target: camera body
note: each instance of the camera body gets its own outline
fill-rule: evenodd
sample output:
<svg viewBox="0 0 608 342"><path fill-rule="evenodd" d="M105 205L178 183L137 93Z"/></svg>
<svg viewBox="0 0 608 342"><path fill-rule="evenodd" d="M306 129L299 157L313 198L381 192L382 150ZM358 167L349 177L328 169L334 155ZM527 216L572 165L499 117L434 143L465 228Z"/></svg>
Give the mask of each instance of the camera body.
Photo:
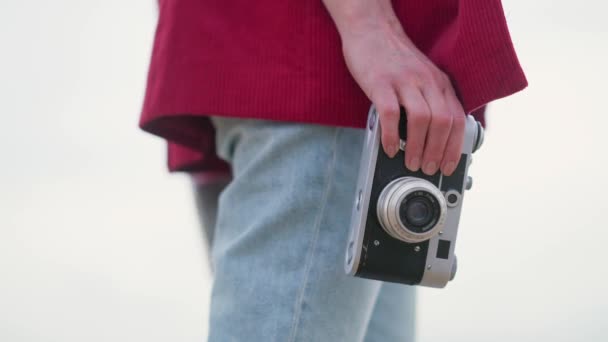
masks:
<svg viewBox="0 0 608 342"><path fill-rule="evenodd" d="M467 175L472 153L480 147L483 141L483 128L472 116L467 115L462 153L458 166L451 176L443 176L440 171L430 177L421 171L413 172L405 168L405 153L401 151L392 159L385 154L380 142L381 130L376 109L372 106L369 112L355 198L351 219L350 235L347 246L345 262L345 273L355 276L391 282L441 288L454 278L456 271L456 258L454 251L464 194L472 185L472 178ZM402 107L399 131L402 151L406 142L406 116Z"/></svg>

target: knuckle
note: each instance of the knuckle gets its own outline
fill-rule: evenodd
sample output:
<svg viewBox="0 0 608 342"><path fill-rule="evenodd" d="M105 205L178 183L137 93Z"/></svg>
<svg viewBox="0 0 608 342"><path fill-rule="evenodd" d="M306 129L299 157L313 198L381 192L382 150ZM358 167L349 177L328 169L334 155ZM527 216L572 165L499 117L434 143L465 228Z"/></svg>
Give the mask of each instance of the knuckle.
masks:
<svg viewBox="0 0 608 342"><path fill-rule="evenodd" d="M465 127L465 119L464 115L455 115L453 118L452 126L454 130L463 131Z"/></svg>
<svg viewBox="0 0 608 342"><path fill-rule="evenodd" d="M392 104L386 101L378 101L374 104L376 105L376 109L382 117L383 116L393 116L397 115L399 110L397 104Z"/></svg>
<svg viewBox="0 0 608 342"><path fill-rule="evenodd" d="M370 85L376 89L386 89L386 86L390 84L391 80L391 79L388 75L381 73L379 73L373 76L370 76Z"/></svg>
<svg viewBox="0 0 608 342"><path fill-rule="evenodd" d="M455 123L456 122L463 124L465 123L467 116L462 108L463 107L458 107L456 111L453 115L453 119Z"/></svg>
<svg viewBox="0 0 608 342"><path fill-rule="evenodd" d="M444 130L449 129L452 124L452 117L448 115L437 115L433 116L431 125L435 126L437 128Z"/></svg>
<svg viewBox="0 0 608 342"><path fill-rule="evenodd" d="M422 126L426 126L430 123L431 117L430 113L426 111L422 110L417 110L409 113L408 121L413 125L418 127Z"/></svg>
<svg viewBox="0 0 608 342"><path fill-rule="evenodd" d="M445 87L443 88L452 88L451 81L448 75L442 72L440 72L438 78L439 82Z"/></svg>
<svg viewBox="0 0 608 342"><path fill-rule="evenodd" d="M424 86L428 84L432 79L432 75L431 77L430 73L425 70L418 70L420 71L412 72L410 75L409 83L415 87L419 88Z"/></svg>
<svg viewBox="0 0 608 342"><path fill-rule="evenodd" d="M383 109L379 110L379 114L381 122L382 121L387 121L393 123L399 120L399 112L397 108L390 107L386 107Z"/></svg>
<svg viewBox="0 0 608 342"><path fill-rule="evenodd" d="M390 99L390 97L385 93L377 91L371 98L374 104L377 111L380 115L389 115L393 114L398 111L398 102L393 103Z"/></svg>
<svg viewBox="0 0 608 342"><path fill-rule="evenodd" d="M437 69L433 74L433 80L438 87L443 90L446 90L451 89L451 81L449 77L443 72Z"/></svg>

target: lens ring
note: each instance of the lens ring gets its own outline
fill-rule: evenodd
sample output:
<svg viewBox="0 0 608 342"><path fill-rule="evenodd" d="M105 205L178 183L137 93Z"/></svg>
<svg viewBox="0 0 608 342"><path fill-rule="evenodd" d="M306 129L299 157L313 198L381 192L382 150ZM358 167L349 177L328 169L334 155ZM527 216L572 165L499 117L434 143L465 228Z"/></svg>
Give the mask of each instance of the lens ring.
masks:
<svg viewBox="0 0 608 342"><path fill-rule="evenodd" d="M420 178L412 177L401 177L390 182L382 191L378 198L377 207L377 214L378 220L383 229L390 235L395 238L407 242L414 243L427 240L439 232L445 224L447 209L444 197L436 186L430 182ZM410 227L401 218L400 211L403 201L413 196L412 193L419 195L423 193L435 203L433 213L437 220L431 226L426 228L424 231Z"/></svg>

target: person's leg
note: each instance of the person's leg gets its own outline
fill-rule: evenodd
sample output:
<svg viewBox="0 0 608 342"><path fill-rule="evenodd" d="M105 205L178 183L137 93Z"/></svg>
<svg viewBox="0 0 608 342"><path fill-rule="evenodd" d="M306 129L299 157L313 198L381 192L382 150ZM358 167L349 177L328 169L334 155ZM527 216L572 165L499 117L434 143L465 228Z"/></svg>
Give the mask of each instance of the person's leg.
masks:
<svg viewBox="0 0 608 342"><path fill-rule="evenodd" d="M362 341L380 288L380 282L346 276L343 269L345 246L347 239L363 137L363 130L249 120L214 118L219 154L232 164L234 179L220 195L217 223L212 249L215 276L211 301L209 342L242 341Z"/></svg>
<svg viewBox="0 0 608 342"><path fill-rule="evenodd" d="M210 250L213 239L217 214L218 199L221 192L226 186L230 180L229 175L211 175L194 174L191 176L194 189L194 196L199 220L203 233L208 251Z"/></svg>
<svg viewBox="0 0 608 342"><path fill-rule="evenodd" d="M411 342L415 340L415 313L416 294L415 287L400 284L388 283L383 283L380 290L365 337L365 342Z"/></svg>

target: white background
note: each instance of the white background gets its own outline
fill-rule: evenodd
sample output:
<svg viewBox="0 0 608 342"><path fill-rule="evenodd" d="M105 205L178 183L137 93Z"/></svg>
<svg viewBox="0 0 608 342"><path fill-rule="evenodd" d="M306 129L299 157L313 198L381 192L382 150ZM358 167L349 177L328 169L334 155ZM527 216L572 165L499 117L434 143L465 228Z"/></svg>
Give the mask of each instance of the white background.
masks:
<svg viewBox="0 0 608 342"><path fill-rule="evenodd" d="M165 172L165 148L161 140L138 131L137 124L156 18L156 3L152 0L57 0L51 1L1 0L0 11L0 341L202 341L207 331L207 310L210 281L203 241L196 217L188 179ZM420 341L608 341L607 246L608 179L604 174L608 165L607 73L608 35L605 14L608 8L603 1L509 0L504 3L513 38L531 85L525 92L495 103L490 109L485 146L476 155L471 171L475 179L474 190L467 195L458 244L459 270L456 280L443 290L420 289L418 335Z"/></svg>

